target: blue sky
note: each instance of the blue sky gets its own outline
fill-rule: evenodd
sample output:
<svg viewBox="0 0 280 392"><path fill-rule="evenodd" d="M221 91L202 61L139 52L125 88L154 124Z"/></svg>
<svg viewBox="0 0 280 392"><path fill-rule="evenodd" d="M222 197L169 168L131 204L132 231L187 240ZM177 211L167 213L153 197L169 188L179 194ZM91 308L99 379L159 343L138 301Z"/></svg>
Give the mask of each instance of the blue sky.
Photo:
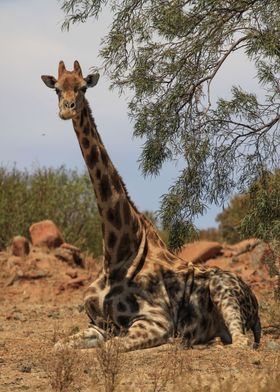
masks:
<svg viewBox="0 0 280 392"><path fill-rule="evenodd" d="M41 165L57 167L63 164L70 168L83 169L84 164L78 144L70 121L61 121L57 115L57 98L54 92L44 86L40 78L41 73L57 75L58 60L64 60L67 68L71 69L75 59L79 60L85 75L92 66L101 66L101 60L98 56L100 40L105 34L110 24L110 14L104 14L98 21L91 19L87 23L74 26L67 32L61 32L60 28L64 17L57 0L0 0L0 45L1 55L0 66L1 84L0 107L0 164L9 165L16 163L19 168L31 168L35 165ZM140 155L143 141L133 138L133 125L129 120L125 96L119 97L117 91L109 91L109 82L103 74L96 88L89 90L87 94L92 110L105 145L114 163L127 185L129 192L139 209L156 211L159 207L161 195L166 192L178 173L178 168L171 165L165 166L158 178L143 178L137 161ZM214 94L227 96L232 83L239 84L251 90L256 90L256 82L253 77L254 68L243 55L237 55L228 62L214 84ZM198 228L215 227L215 217L221 208L211 207L206 215L197 219Z"/></svg>

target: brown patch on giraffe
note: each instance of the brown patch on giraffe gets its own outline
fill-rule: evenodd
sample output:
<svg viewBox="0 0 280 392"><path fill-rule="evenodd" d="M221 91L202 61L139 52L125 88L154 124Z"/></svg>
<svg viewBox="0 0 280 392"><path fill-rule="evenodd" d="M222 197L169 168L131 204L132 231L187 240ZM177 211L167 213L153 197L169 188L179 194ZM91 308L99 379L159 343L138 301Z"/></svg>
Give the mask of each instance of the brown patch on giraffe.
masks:
<svg viewBox="0 0 280 392"><path fill-rule="evenodd" d="M117 241L117 237L114 232L110 232L109 234L108 241L108 245L110 249L113 249Z"/></svg>
<svg viewBox="0 0 280 392"><path fill-rule="evenodd" d="M117 260L119 261L123 260L131 255L130 244L130 237L128 233L124 233L120 241L117 253Z"/></svg>
<svg viewBox="0 0 280 392"><path fill-rule="evenodd" d="M89 135L90 131L90 124L89 126L88 122L84 125L83 130L84 135Z"/></svg>
<svg viewBox="0 0 280 392"><path fill-rule="evenodd" d="M157 292L159 289L159 277L154 275L150 275L147 284L146 289L148 292L153 294Z"/></svg>
<svg viewBox="0 0 280 392"><path fill-rule="evenodd" d="M125 268L116 268L110 271L109 280L111 284L112 284L117 281L121 281L125 276L127 271Z"/></svg>
<svg viewBox="0 0 280 392"><path fill-rule="evenodd" d="M126 312L127 311L127 307L126 307L125 303L121 302L118 302L117 306L117 310L121 312L122 313Z"/></svg>
<svg viewBox="0 0 280 392"><path fill-rule="evenodd" d="M107 174L103 174L101 179L100 181L100 185L99 187L101 200L105 203L112 194L111 186L110 185L109 178Z"/></svg>
<svg viewBox="0 0 280 392"><path fill-rule="evenodd" d="M85 302L85 310L89 318L93 320L95 319L97 312L98 307L99 309L99 300L98 296L92 296L88 298L87 298Z"/></svg>
<svg viewBox="0 0 280 392"><path fill-rule="evenodd" d="M100 149L101 157L103 163L105 167L108 167L109 162L109 158L107 152L106 153L105 148L101 147Z"/></svg>
<svg viewBox="0 0 280 392"><path fill-rule="evenodd" d="M138 313L139 311L139 305L136 298L133 294L128 295L130 296L126 296L125 300L129 307L131 313Z"/></svg>
<svg viewBox="0 0 280 392"><path fill-rule="evenodd" d="M114 308L113 303L113 299L109 298L107 298L107 295L104 301L103 308L104 314L109 316L112 317Z"/></svg>
<svg viewBox="0 0 280 392"><path fill-rule="evenodd" d="M129 225L131 217L130 207L129 202L125 199L123 202L123 209L124 223L127 225Z"/></svg>
<svg viewBox="0 0 280 392"><path fill-rule="evenodd" d="M122 189L122 183L120 179L119 175L116 169L114 169L112 174L111 175L111 180L113 185L115 189L118 193L121 193Z"/></svg>
<svg viewBox="0 0 280 392"><path fill-rule="evenodd" d="M83 114L83 116L87 118L88 116L87 108L85 105L82 112Z"/></svg>
<svg viewBox="0 0 280 392"><path fill-rule="evenodd" d="M84 119L83 113L81 111L80 115L80 119L79 123L81 128L83 127Z"/></svg>
<svg viewBox="0 0 280 392"><path fill-rule="evenodd" d="M124 291L124 287L121 285L116 285L118 286L114 286L107 295L108 297L112 297L116 296L120 294Z"/></svg>
<svg viewBox="0 0 280 392"><path fill-rule="evenodd" d="M92 169L98 162L99 160L99 151L98 146L94 145L93 145L90 151L89 155L87 155L86 160L87 165Z"/></svg>
<svg viewBox="0 0 280 392"><path fill-rule="evenodd" d="M110 223L119 231L122 226L122 221L120 211L120 202L117 202L114 208L109 208L108 212L107 213L107 218Z"/></svg>
<svg viewBox="0 0 280 392"><path fill-rule="evenodd" d="M96 177L99 181L101 177L101 170L97 168L96 171Z"/></svg>
<svg viewBox="0 0 280 392"><path fill-rule="evenodd" d="M86 292L88 294L96 294L97 292L97 291L96 287L91 286L89 287L88 288Z"/></svg>
<svg viewBox="0 0 280 392"><path fill-rule="evenodd" d="M137 326L139 328L145 330L147 329L146 325L142 323L138 323Z"/></svg>
<svg viewBox="0 0 280 392"><path fill-rule="evenodd" d="M81 143L83 147L83 148L88 149L90 145L89 139L85 137L83 137Z"/></svg>
<svg viewBox="0 0 280 392"><path fill-rule="evenodd" d="M132 231L134 234L137 234L137 232L139 228L139 224L137 218L135 217L132 222L132 227L131 225Z"/></svg>
<svg viewBox="0 0 280 392"><path fill-rule="evenodd" d="M106 286L106 279L105 274L100 281L98 283L99 288L102 290L104 290Z"/></svg>
<svg viewBox="0 0 280 392"><path fill-rule="evenodd" d="M117 323L122 327L126 327L126 328L128 327L130 322L130 318L126 316L120 315L122 316L118 316L117 319Z"/></svg>
<svg viewBox="0 0 280 392"><path fill-rule="evenodd" d="M111 254L106 247L105 250L104 265L105 269L109 269L108 268L110 264L112 259L112 255Z"/></svg>

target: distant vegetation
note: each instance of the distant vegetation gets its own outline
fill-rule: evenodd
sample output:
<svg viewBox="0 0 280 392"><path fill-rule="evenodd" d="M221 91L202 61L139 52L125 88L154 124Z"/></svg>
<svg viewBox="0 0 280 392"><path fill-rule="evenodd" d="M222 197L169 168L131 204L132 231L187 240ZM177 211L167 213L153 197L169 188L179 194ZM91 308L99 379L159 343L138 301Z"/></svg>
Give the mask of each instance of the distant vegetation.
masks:
<svg viewBox="0 0 280 392"><path fill-rule="evenodd" d="M230 243L237 242L245 238L254 237L261 239L268 242L280 242L280 170L277 170L273 173L266 172L259 180L254 182L247 192L241 195L235 196L230 202L229 206L222 213L218 214L216 219L219 224L219 235L221 239Z"/></svg>
<svg viewBox="0 0 280 392"><path fill-rule="evenodd" d="M8 168L1 166L0 171L0 248L9 245L12 237L16 235L22 235L29 237L28 229L32 223L49 218L54 221L61 231L66 241L88 251L96 256L102 254L102 242L99 216L93 190L87 173L80 174L75 170L68 170L63 166L57 169L49 168L36 168L31 173L26 170L22 171L15 167Z"/></svg>

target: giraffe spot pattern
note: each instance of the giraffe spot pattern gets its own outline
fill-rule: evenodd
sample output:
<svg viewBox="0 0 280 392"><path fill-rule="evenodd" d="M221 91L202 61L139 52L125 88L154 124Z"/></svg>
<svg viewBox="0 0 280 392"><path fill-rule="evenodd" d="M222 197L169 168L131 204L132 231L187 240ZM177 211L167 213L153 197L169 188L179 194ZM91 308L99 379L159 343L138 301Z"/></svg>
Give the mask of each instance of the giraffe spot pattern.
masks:
<svg viewBox="0 0 280 392"><path fill-rule="evenodd" d="M118 249L117 254L117 260L119 261L123 260L131 255L130 246L130 238L128 233L125 233L121 238Z"/></svg>
<svg viewBox="0 0 280 392"><path fill-rule="evenodd" d="M81 145L82 143L82 146L86 149L88 149L90 145L90 143L88 139L89 138L83 137L82 140Z"/></svg>
<svg viewBox="0 0 280 392"><path fill-rule="evenodd" d="M86 123L83 128L83 131L84 135L89 135L90 131L90 127L88 123Z"/></svg>
<svg viewBox="0 0 280 392"><path fill-rule="evenodd" d="M139 312L139 305L136 298L133 294L128 295L130 296L126 296L125 301L128 305L131 313L135 313Z"/></svg>
<svg viewBox="0 0 280 392"><path fill-rule="evenodd" d="M129 225L130 221L131 214L130 213L130 209L129 202L125 199L123 202L123 207L124 223L127 225Z"/></svg>
<svg viewBox="0 0 280 392"><path fill-rule="evenodd" d="M110 232L108 240L108 244L109 248L113 249L117 241L117 238L114 232Z"/></svg>
<svg viewBox="0 0 280 392"><path fill-rule="evenodd" d="M96 171L96 178L100 180L101 176L101 170L97 168Z"/></svg>
<svg viewBox="0 0 280 392"><path fill-rule="evenodd" d="M101 158L103 163L106 168L108 167L109 159L108 155L104 148L102 146L100 149L101 154Z"/></svg>
<svg viewBox="0 0 280 392"><path fill-rule="evenodd" d="M79 124L80 122L80 126L82 129L84 121L84 116L82 112L80 115L80 120Z"/></svg>
<svg viewBox="0 0 280 392"><path fill-rule="evenodd" d="M110 223L119 231L122 226L122 221L120 211L120 204L118 201L113 208L109 208L107 214L107 218Z"/></svg>
<svg viewBox="0 0 280 392"><path fill-rule="evenodd" d="M100 182L100 188L99 186L100 192L100 196L102 201L104 202L108 200L108 199L112 194L111 188L108 175L107 174L103 174L101 179Z"/></svg>
<svg viewBox="0 0 280 392"><path fill-rule="evenodd" d="M120 327L124 327L127 328L128 327L130 322L130 318L126 316L121 315L117 317L117 321L118 325L122 326Z"/></svg>
<svg viewBox="0 0 280 392"><path fill-rule="evenodd" d="M127 311L127 307L126 307L125 303L121 302L118 302L117 306L117 310L123 313Z"/></svg>
<svg viewBox="0 0 280 392"><path fill-rule="evenodd" d="M117 193L121 193L122 191L122 185L118 172L114 169L112 174L111 175L111 180L114 187Z"/></svg>
<svg viewBox="0 0 280 392"><path fill-rule="evenodd" d="M87 163L87 164L91 169L98 163L99 159L99 153L98 148L95 144L94 146L92 146L89 154L86 159Z"/></svg>

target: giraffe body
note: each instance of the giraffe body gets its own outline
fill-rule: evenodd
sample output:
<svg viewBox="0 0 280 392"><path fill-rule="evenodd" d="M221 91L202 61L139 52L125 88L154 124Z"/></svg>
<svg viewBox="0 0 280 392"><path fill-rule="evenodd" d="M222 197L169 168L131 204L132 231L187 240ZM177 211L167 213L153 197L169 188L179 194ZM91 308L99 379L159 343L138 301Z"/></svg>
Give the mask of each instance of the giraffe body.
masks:
<svg viewBox="0 0 280 392"><path fill-rule="evenodd" d="M181 336L186 346L208 342L219 336L223 343L246 346L248 342L245 332L250 329L254 332L255 345L259 344L261 331L258 313L258 303L249 286L235 275L217 268L207 268L192 265L182 260L168 250L158 235L153 225L144 215L140 213L130 199L122 180L110 159L98 132L87 101L84 96L87 87L93 87L98 81L98 75L90 75L83 79L79 63L75 60L73 72L66 71L63 61L59 65L58 80L51 76L41 76L47 86L56 89L59 99L60 118L71 119L91 178L101 218L104 244L104 261L99 275L86 291L85 298L85 308L91 322L88 329L58 343L83 348L96 347L113 333L115 341L121 339L123 349L127 351L157 346L166 343L169 338L177 335Z"/></svg>

